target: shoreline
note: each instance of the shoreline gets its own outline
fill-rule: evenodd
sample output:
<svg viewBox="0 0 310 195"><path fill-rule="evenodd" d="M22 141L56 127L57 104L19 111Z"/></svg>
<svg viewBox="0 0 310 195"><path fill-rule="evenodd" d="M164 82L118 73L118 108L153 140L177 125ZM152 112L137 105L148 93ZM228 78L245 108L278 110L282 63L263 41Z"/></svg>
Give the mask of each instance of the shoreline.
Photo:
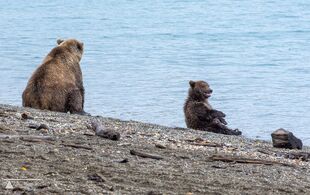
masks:
<svg viewBox="0 0 310 195"><path fill-rule="evenodd" d="M99 116L82 116L0 104L0 135L8 135L8 138L0 137L0 161L3 165L0 171L1 179L40 178L40 181L32 182L20 181L12 183L15 193L74 193L91 194L96 193L147 194L207 194L228 193L232 194L249 193L253 194L268 193L277 194L310 192L310 163L305 161L288 159L275 155L280 152L298 151L273 148L271 142L246 138L242 136L230 136L182 128L172 128L159 125L132 121L127 121ZM96 136L89 124L95 120L105 127L121 133L120 141L113 141ZM132 150L161 157L161 159L144 158L133 154ZM224 156L235 157L252 160L251 162L234 160L230 162L219 158ZM31 136L43 136L52 137L52 140L42 140L30 139ZM3 181L0 190L5 193L12 193L12 190L6 189ZM48 129L44 128L37 130L31 126L45 124ZM310 152L309 147L304 146L302 152ZM23 119L22 113L26 113L29 119Z"/></svg>
<svg viewBox="0 0 310 195"><path fill-rule="evenodd" d="M186 124L178 126L173 124L171 125L167 124L153 123L149 121L144 121L136 119L117 118L118 117L108 116L104 116L100 114L95 114L97 115L91 115L91 117L100 117L113 120L117 120L125 122L132 122L143 123L143 124L159 126L166 128L173 129L184 129L188 130L190 129L186 127ZM233 129L237 129L241 130L243 132L242 133L241 137L247 139L260 141L265 142L272 143L271 133L276 130L281 128L283 127L279 126L275 128L271 131L267 133L268 137L267 139L267 136L259 136L255 135L251 136L251 134L245 135L246 130L244 129L239 129L240 128L234 126L230 126L230 124L226 125ZM0 103L0 107L2 106L6 106L20 108L27 109L31 109L33 108L25 107L21 106L23 105L17 104L13 104L3 103L5 104ZM303 148L305 147L310 148L310 144L306 141L309 138L305 138L305 141L301 137L297 135L298 136L297 138L301 139L303 143ZM291 131L296 137L297 133L288 129L285 128L285 130ZM54 111L42 110L41 111L53 112ZM38 109L33 109L36 110ZM60 112L55 112L58 113ZM62 113L65 114L67 113Z"/></svg>

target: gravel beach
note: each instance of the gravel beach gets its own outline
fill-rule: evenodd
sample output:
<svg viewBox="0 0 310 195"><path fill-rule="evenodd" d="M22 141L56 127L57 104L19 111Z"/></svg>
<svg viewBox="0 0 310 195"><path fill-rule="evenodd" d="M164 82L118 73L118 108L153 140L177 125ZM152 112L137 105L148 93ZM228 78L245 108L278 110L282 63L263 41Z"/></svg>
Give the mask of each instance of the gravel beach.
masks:
<svg viewBox="0 0 310 195"><path fill-rule="evenodd" d="M1 181L0 194L185 194L189 195L194 194L310 194L310 162L299 159L288 159L278 153L298 152L296 150L287 150L273 148L270 142L248 139L243 137L229 136L181 128L172 128L133 121L126 121L98 116L85 116L23 108L6 105L0 105L0 176ZM119 132L121 137L118 141L110 140L96 135L91 126L92 121L99 123L103 128ZM303 152L310 153L309 148L304 146ZM9 181L12 186L8 185Z"/></svg>

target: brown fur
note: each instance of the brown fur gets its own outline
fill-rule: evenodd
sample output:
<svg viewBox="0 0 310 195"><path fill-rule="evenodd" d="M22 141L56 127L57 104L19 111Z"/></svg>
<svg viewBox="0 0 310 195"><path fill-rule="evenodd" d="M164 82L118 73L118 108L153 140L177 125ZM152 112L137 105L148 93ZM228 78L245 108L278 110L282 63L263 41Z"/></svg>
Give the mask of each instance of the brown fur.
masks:
<svg viewBox="0 0 310 195"><path fill-rule="evenodd" d="M223 112L213 109L211 105L209 104L208 99L211 96L212 90L207 82L203 81L189 81L190 86L188 94L188 98L186 100L184 107L185 120L187 127L198 130L209 131L217 133L237 135L241 135L241 132L237 130L232 130L228 128L225 119L224 120L225 115Z"/></svg>
<svg viewBox="0 0 310 195"><path fill-rule="evenodd" d="M37 68L30 78L22 96L23 102L23 106L41 109L45 109L54 111L76 113L84 114L85 113L83 109L84 105L84 90L82 78L82 74L79 63L83 54L83 43L73 39L64 40L57 40L58 46L54 47L51 51L44 59L42 64Z"/></svg>

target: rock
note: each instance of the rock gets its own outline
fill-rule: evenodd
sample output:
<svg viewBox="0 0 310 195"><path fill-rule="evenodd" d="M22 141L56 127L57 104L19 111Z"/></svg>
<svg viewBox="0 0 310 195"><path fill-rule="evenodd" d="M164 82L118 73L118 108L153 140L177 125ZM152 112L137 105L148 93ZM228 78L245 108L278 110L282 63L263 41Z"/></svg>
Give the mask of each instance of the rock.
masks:
<svg viewBox="0 0 310 195"><path fill-rule="evenodd" d="M96 135L104 138L112 140L117 141L120 139L120 133L119 133L114 130L110 129L106 129L99 124L98 122L94 121L92 121L91 124L92 128L95 132Z"/></svg>
<svg viewBox="0 0 310 195"><path fill-rule="evenodd" d="M40 126L39 125L32 123L27 126L32 129L36 129Z"/></svg>
<svg viewBox="0 0 310 195"><path fill-rule="evenodd" d="M166 149L166 146L163 145L158 143L155 143L155 147L162 149Z"/></svg>
<svg viewBox="0 0 310 195"><path fill-rule="evenodd" d="M273 146L277 148L297 149L302 149L302 141L294 136L293 133L282 128L279 129L275 131L271 134L272 138Z"/></svg>
<svg viewBox="0 0 310 195"><path fill-rule="evenodd" d="M117 162L119 163L128 163L130 161L126 158L120 161Z"/></svg>
<svg viewBox="0 0 310 195"><path fill-rule="evenodd" d="M113 130L109 129L102 130L102 129L98 131L96 131L96 135L104 138L112 140L117 141L120 139L120 134L117 132Z"/></svg>
<svg viewBox="0 0 310 195"><path fill-rule="evenodd" d="M35 119L31 116L30 115L30 114L26 112L25 112L21 114L22 119L26 120L29 119Z"/></svg>
<svg viewBox="0 0 310 195"><path fill-rule="evenodd" d="M49 127L45 124L41 124L35 129L38 130L45 129L49 130Z"/></svg>
<svg viewBox="0 0 310 195"><path fill-rule="evenodd" d="M41 125L31 123L31 124L28 125L29 128L38 130L45 129L49 130L49 127L45 124L39 124Z"/></svg>
<svg viewBox="0 0 310 195"><path fill-rule="evenodd" d="M98 182L105 182L105 178L101 175L97 173L93 173L88 175L88 180L90 180Z"/></svg>

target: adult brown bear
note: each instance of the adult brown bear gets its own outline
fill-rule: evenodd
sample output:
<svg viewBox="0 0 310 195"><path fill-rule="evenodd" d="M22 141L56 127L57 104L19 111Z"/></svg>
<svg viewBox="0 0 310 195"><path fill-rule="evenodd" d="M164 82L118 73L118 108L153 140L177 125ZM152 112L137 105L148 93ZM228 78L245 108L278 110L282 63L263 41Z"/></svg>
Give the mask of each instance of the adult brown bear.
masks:
<svg viewBox="0 0 310 195"><path fill-rule="evenodd" d="M30 107L40 109L44 109L61 112L68 112L76 114L87 114L84 110L84 89L81 69L79 63L83 54L83 43L75 39L69 39L67 40L57 40L58 46L52 49L48 55L44 59L42 64L35 70L28 82L22 96L24 107Z"/></svg>
<svg viewBox="0 0 310 195"><path fill-rule="evenodd" d="M226 116L223 112L213 109L209 103L208 100L212 93L212 90L207 82L203 81L189 81L190 86L188 94L188 98L186 100L184 107L184 111L186 124L188 128L224 134L233 135L241 135L241 132L238 130L233 130L227 127L227 123L224 118Z"/></svg>

